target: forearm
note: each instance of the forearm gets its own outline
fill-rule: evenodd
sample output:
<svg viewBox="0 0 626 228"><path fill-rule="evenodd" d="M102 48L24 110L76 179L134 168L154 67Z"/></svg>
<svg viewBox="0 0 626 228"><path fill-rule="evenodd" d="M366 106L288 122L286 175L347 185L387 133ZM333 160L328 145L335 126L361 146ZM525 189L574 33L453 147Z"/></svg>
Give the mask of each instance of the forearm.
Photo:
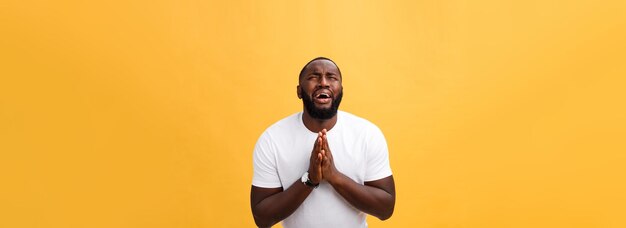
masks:
<svg viewBox="0 0 626 228"><path fill-rule="evenodd" d="M353 206L358 209L366 213L374 216L382 220L388 219L393 213L395 202L395 195L382 189L371 186L363 185L356 182L350 178L340 173L338 173L336 178L329 182L337 192Z"/></svg>
<svg viewBox="0 0 626 228"><path fill-rule="evenodd" d="M253 208L253 213L256 225L260 227L270 227L286 218L294 212L308 196L311 192L312 188L306 186L299 181L295 181L288 189L270 196L257 203Z"/></svg>

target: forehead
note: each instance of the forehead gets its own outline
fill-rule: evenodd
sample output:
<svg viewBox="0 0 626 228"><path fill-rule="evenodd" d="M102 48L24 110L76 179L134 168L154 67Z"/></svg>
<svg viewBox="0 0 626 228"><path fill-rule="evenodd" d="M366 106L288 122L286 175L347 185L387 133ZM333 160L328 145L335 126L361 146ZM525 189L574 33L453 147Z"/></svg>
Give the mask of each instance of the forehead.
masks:
<svg viewBox="0 0 626 228"><path fill-rule="evenodd" d="M328 60L322 59L318 60L316 60L312 62L306 67L305 72L311 73L312 72L330 71L336 74L340 74L338 72L337 66L332 62Z"/></svg>

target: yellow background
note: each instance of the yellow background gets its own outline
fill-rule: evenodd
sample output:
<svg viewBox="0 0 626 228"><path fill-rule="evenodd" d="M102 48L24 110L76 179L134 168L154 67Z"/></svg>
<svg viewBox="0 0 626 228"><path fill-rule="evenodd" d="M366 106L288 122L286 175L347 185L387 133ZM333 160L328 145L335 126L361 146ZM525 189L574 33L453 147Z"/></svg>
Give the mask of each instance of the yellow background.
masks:
<svg viewBox="0 0 626 228"><path fill-rule="evenodd" d="M368 217L371 227L626 227L626 104L626 1L394 1L173 1L30 1L2 0L0 10L0 227L253 227L249 203L253 145L264 129L279 119L303 109L296 95L297 74L304 63L317 56L326 56L335 60L343 71L345 94L341 109L362 116L378 125L387 137L397 189L397 202L394 217L384 223Z"/></svg>

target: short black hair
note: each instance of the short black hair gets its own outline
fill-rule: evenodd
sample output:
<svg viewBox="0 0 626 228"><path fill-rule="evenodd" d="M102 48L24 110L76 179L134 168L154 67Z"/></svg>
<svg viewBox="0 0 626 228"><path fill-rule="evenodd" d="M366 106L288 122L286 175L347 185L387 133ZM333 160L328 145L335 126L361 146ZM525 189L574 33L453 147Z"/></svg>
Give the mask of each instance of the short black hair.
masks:
<svg viewBox="0 0 626 228"><path fill-rule="evenodd" d="M299 76L299 80L301 80L303 76L304 72L308 65L317 60L327 60L331 62L336 66L340 76L342 76L341 72L338 66L334 61L329 58L325 57L317 57L311 60L306 64L304 66L301 70Z"/></svg>

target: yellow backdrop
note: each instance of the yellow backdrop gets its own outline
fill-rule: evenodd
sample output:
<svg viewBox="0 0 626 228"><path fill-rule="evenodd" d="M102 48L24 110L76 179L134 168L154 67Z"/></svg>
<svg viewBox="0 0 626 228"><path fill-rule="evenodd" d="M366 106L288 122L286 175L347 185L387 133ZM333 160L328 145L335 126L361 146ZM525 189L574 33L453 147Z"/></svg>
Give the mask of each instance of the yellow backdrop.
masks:
<svg viewBox="0 0 626 228"><path fill-rule="evenodd" d="M369 119L382 129L388 140L391 163L397 183L397 202L394 216L384 223L369 217L371 227L626 227L626 143L626 1L409 1L301 1L46 1L2 0L0 10L0 227L120 227L253 227L249 203L253 146L262 131L274 122L303 108L296 96L297 74L304 63L317 56L327 56L337 61L344 75L345 94L341 109Z"/></svg>

